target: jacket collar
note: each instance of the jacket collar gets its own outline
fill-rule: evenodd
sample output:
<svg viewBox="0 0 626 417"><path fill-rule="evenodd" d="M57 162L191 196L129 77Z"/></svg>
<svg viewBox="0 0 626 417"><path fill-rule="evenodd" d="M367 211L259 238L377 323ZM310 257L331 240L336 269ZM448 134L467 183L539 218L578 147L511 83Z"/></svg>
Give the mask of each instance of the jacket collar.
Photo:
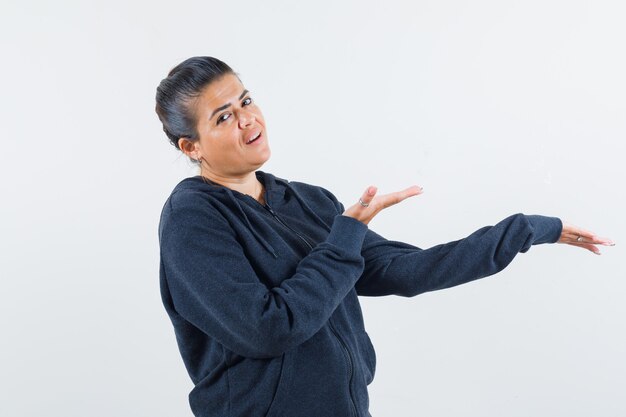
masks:
<svg viewBox="0 0 626 417"><path fill-rule="evenodd" d="M241 205L241 200L250 196L220 184L214 182L197 174L196 176L185 178L175 187L174 192L185 189L191 189L208 193L218 199L232 207L233 210L237 212L260 243L276 258L279 256L271 245L253 226ZM270 173L259 170L255 171L256 177L264 184L265 190L265 200L270 207L277 208L282 207L286 198L286 193L291 193L298 201L304 211L309 213L313 220L329 231L332 228L318 216L292 184L287 180L276 176Z"/></svg>

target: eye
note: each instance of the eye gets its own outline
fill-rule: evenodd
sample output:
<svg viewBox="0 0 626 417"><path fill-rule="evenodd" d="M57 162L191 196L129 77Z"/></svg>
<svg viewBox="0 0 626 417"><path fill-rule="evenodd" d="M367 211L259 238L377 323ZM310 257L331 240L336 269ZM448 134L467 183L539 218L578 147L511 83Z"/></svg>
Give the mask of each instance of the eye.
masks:
<svg viewBox="0 0 626 417"><path fill-rule="evenodd" d="M230 116L230 113L224 113L218 117L216 124L219 124L223 121L225 121L229 118L223 116ZM249 105L252 103L252 99L251 97L248 97L243 101L244 105L243 103L244 106Z"/></svg>
<svg viewBox="0 0 626 417"><path fill-rule="evenodd" d="M223 116L229 116L229 113L224 113L218 117L216 124L220 124L223 120L224 121L228 119Z"/></svg>

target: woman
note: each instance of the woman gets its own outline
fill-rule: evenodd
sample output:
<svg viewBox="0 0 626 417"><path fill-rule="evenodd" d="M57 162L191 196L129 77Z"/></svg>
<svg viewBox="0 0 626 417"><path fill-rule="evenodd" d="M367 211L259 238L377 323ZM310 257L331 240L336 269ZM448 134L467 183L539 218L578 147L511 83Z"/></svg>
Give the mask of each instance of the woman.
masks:
<svg viewBox="0 0 626 417"><path fill-rule="evenodd" d="M613 242L550 216L514 214L492 226L486 226L461 239L424 250L406 243L387 240L368 228L368 224L381 210L423 192L417 185L401 191L377 196L375 186L368 187L355 204L346 209L327 188L289 180L258 170L271 156L263 114L237 75L226 63L212 57L193 57L176 66L158 86L156 112L171 143L198 164L200 174L180 181L165 203L159 225L161 254L160 277L162 300L173 324L181 354L194 386L188 398L195 416L286 416L290 417L369 416L367 385L373 381L377 356L365 329L357 296L397 295L411 297L421 293L451 287L494 274L506 267L519 252L525 253L532 245L557 242L571 244L599 254L596 244L609 245Z"/></svg>

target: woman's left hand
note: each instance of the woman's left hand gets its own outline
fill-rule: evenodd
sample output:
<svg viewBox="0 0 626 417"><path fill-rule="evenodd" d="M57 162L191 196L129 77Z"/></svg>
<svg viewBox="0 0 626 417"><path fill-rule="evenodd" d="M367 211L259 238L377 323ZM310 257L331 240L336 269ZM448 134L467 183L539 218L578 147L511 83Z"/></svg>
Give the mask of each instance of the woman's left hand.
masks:
<svg viewBox="0 0 626 417"><path fill-rule="evenodd" d="M595 244L601 244L607 246L614 246L615 244L611 239L597 236L596 234L590 231L586 230L564 221L562 221L563 225L562 233L557 243L564 243L585 248L598 255L602 254Z"/></svg>

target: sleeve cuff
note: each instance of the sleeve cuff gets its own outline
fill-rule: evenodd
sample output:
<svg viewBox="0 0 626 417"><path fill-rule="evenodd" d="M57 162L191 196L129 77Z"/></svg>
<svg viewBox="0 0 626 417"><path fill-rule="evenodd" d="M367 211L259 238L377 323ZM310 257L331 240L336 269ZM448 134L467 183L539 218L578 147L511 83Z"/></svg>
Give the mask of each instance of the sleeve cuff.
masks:
<svg viewBox="0 0 626 417"><path fill-rule="evenodd" d="M526 215L527 218L533 230L535 237L532 244L554 243L558 241L561 235L563 226L562 222L560 218L540 215Z"/></svg>
<svg viewBox="0 0 626 417"><path fill-rule="evenodd" d="M348 216L342 215L336 215L333 222L331 229L326 241L335 245L343 248L350 252L360 255L363 243L368 227L365 223Z"/></svg>

